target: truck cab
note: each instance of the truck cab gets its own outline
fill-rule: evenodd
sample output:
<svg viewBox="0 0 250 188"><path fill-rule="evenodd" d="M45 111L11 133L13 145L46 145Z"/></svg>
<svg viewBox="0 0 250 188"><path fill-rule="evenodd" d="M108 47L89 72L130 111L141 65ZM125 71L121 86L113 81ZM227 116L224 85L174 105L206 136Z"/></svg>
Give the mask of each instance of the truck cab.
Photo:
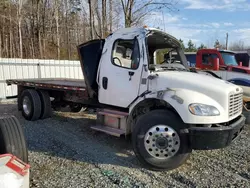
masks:
<svg viewBox="0 0 250 188"><path fill-rule="evenodd" d="M152 28L123 28L111 34L106 38L93 40L77 46L84 79L80 85L79 81L69 92L66 82L73 86L74 80L61 82L57 80L34 80L30 81L18 80L7 81L8 84L18 84L20 96L19 105L25 117L31 117L26 114L27 109L32 109L31 118L33 120L47 116L41 116L41 111L44 115L50 104L49 97L53 97L58 102L64 103L71 102L90 106L97 109L97 124L91 126L92 129L116 136L126 136L131 135L133 148L135 154L141 163L146 167L153 170L168 170L176 168L183 164L188 158L193 150L206 150L222 148L228 146L241 132L245 124L245 118L242 114L242 88L231 83L205 75L195 73L190 71L186 58L179 42L176 38L160 30ZM167 52L164 61L156 65L155 58L155 52L162 49ZM171 55L177 53L176 59ZM42 111L37 107L41 107Z"/></svg>
<svg viewBox="0 0 250 188"><path fill-rule="evenodd" d="M233 52L224 50L210 49L200 49L202 50L198 50L196 56L196 68L204 70L223 70L235 72L250 74L250 68L245 66L242 66L242 62L239 62L239 65L238 63L235 56L237 55Z"/></svg>
<svg viewBox="0 0 250 188"><path fill-rule="evenodd" d="M217 143L216 140L219 128L222 131L224 126L235 124L242 124L245 118L241 116L242 108L242 89L239 87L230 83L204 75L194 73L189 71L186 58L177 39L166 33L156 29L134 28L126 28L117 31L109 35L105 40L101 40L79 46L79 53L81 58L82 68L86 82L88 88L89 86L89 95L94 96L100 104L126 109L128 113L127 122L127 133L132 133L135 153L142 162L153 168L171 168L172 164L159 165L164 161L171 161L170 156L177 154L176 151L181 151L179 145L182 138L186 144L182 149L184 153L189 151L190 147L188 145L191 144L193 149L209 149L222 147L225 138L219 138ZM155 61L155 52L160 49L164 49L168 52L165 56L165 60L156 66ZM179 132L186 130L192 135L190 140ZM177 54L175 59L171 58L173 53ZM177 165L180 161L176 160L172 165ZM93 47L92 52L96 52L95 55L89 51ZM169 142L176 143L175 147ZM176 138L172 135L181 135ZM165 138L169 136L169 141ZM157 138L159 134L159 141Z"/></svg>

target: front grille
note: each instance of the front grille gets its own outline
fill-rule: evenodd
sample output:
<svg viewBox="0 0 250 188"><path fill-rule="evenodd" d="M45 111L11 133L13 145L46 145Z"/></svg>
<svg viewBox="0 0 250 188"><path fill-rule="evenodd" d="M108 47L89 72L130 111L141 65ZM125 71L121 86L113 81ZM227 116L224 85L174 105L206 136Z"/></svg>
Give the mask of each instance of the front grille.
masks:
<svg viewBox="0 0 250 188"><path fill-rule="evenodd" d="M240 113L241 113L243 105L243 95L242 93L239 93L235 94L230 94L229 99L229 118L234 116Z"/></svg>

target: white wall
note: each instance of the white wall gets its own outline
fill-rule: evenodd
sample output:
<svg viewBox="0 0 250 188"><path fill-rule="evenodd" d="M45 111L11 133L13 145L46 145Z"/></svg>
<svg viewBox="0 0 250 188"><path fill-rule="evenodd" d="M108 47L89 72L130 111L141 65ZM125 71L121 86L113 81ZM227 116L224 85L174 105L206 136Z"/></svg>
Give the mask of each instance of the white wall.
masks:
<svg viewBox="0 0 250 188"><path fill-rule="evenodd" d="M83 75L79 61L57 60L52 60L30 59L18 59L0 58L0 99L6 98L4 97L8 96L12 96L17 94L17 90L16 86L7 86L5 82L6 79L13 79L36 78L70 78L83 79Z"/></svg>

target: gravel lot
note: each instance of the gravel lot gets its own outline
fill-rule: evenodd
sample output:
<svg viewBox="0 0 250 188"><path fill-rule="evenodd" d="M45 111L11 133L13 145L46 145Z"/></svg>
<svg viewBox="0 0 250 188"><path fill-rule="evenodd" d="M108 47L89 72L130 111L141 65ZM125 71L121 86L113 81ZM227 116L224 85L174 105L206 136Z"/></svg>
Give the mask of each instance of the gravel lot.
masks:
<svg viewBox="0 0 250 188"><path fill-rule="evenodd" d="M61 113L56 112L51 119L41 120L34 122L25 121L17 110L16 104L0 104L0 113L13 114L18 117L25 130L29 149L29 158L31 166L31 188L53 188L104 187L207 187L250 187L250 126L246 127L243 133L232 145L224 149L211 151L194 151L187 163L175 170L168 172L153 172L142 168L135 157L131 148L130 141L121 138L117 138L92 131L88 126L95 123L95 116L90 114L84 113L73 114L66 112Z"/></svg>

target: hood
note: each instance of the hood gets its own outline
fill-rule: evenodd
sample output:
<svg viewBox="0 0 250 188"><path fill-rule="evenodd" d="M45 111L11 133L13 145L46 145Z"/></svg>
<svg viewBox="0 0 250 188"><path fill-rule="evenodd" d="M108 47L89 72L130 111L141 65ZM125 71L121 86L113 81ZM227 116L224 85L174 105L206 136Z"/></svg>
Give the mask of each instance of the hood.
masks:
<svg viewBox="0 0 250 188"><path fill-rule="evenodd" d="M243 70L245 73L250 73L250 68L249 67L244 67L244 66L228 66L229 69L230 69L231 71L239 72L237 70ZM235 70L236 70L236 71ZM240 71L241 72L241 71Z"/></svg>
<svg viewBox="0 0 250 188"><path fill-rule="evenodd" d="M179 89L177 88L190 90L201 93L210 97L217 101L218 101L217 98L224 98L229 96L229 93L237 93L242 92L242 89L238 86L235 85L231 83L214 77L196 73L191 72L177 71L166 71L162 72L157 72L158 76L150 82L150 89L155 90L165 90L166 88L175 89Z"/></svg>

